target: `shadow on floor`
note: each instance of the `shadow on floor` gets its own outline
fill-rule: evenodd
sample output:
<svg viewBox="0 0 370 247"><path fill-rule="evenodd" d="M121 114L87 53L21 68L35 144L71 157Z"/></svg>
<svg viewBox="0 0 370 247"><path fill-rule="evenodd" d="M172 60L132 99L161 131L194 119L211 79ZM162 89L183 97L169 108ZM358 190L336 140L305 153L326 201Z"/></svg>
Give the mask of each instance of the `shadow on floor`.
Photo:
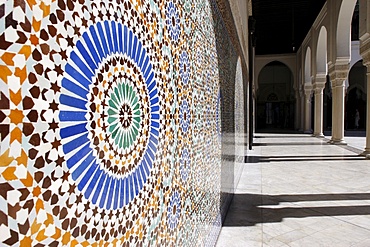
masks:
<svg viewBox="0 0 370 247"><path fill-rule="evenodd" d="M293 138L297 138L301 139L304 138L308 139L314 137L306 134L304 134L300 135L296 133L292 133L296 135L293 135L285 136L290 139ZM255 134L254 138L259 139L267 138L272 139L282 138L282 136L281 135L271 136L266 136Z"/></svg>
<svg viewBox="0 0 370 247"><path fill-rule="evenodd" d="M276 128L272 127L270 128L258 128L256 131L256 133L268 133L268 134L272 133L277 134L302 134L302 131L299 131L290 129Z"/></svg>
<svg viewBox="0 0 370 247"><path fill-rule="evenodd" d="M277 143L254 143L253 146L289 146L306 145L321 145L319 146L326 145L330 145L329 143L323 142L283 142L279 143L275 142Z"/></svg>
<svg viewBox="0 0 370 247"><path fill-rule="evenodd" d="M370 215L370 193L343 193L339 194L306 194L288 195L284 194L280 195L246 194L234 194L232 201L225 219L223 223L224 226L253 226L260 223L280 222L288 218L325 217L325 216L366 215ZM361 160L366 160L364 156L359 155L355 152L354 154L344 155L324 155L320 154L312 155L300 155L250 156L245 156L245 163L280 162L286 162L289 166L288 162L313 161L319 161L326 162L330 161ZM304 145L330 145L325 142L312 142L305 140L305 142L290 142L268 143L256 143L255 146L265 146L275 145L284 146L281 148L290 148L286 145L293 145L297 146ZM360 201L359 205L349 205L343 203L351 200L356 200ZM265 138L262 134L255 138ZM342 146L348 150L348 146ZM303 138L298 135L294 137ZM317 202L315 203L306 203L307 202ZM276 138L282 138L280 135ZM343 204L337 203L342 201ZM281 203L285 203L282 207ZM265 137L270 138L270 135ZM305 202L304 204L298 202ZM312 206L313 204L318 206Z"/></svg>
<svg viewBox="0 0 370 247"><path fill-rule="evenodd" d="M257 163L264 162L262 163L275 162L285 162L312 161L334 161L365 160L366 158L365 156L357 155L331 155L319 156L312 155L308 156L245 156L245 163Z"/></svg>
<svg viewBox="0 0 370 247"><path fill-rule="evenodd" d="M281 222L284 218L302 218L309 217L332 216L355 215L370 215L370 202L369 205L340 206L330 206L304 207L292 204L291 206L276 208L276 206L283 202L290 203L306 201L313 201L317 202L322 201L328 202L354 200L370 200L370 193L347 193L345 194L309 194L287 195L272 195L250 194L235 194L227 215L223 224L223 226L252 226L261 223Z"/></svg>

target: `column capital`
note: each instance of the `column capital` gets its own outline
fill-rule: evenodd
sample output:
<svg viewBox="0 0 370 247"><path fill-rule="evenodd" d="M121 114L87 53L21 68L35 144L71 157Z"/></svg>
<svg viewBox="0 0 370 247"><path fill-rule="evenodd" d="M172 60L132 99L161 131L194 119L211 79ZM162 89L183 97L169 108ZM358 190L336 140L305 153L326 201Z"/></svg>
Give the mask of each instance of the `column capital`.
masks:
<svg viewBox="0 0 370 247"><path fill-rule="evenodd" d="M346 80L349 72L349 62L345 62L345 63L340 62L335 64L329 63L328 66L328 70L330 77L331 81L333 81L337 79L340 80Z"/></svg>
<svg viewBox="0 0 370 247"><path fill-rule="evenodd" d="M334 64L330 62L328 64L328 69L330 77L331 85L332 83L332 88L337 87L344 87L345 85L345 80L347 79L349 72L349 60L345 59L338 59L336 64Z"/></svg>
<svg viewBox="0 0 370 247"><path fill-rule="evenodd" d="M304 93L306 98L309 99L311 97L312 93L312 89L313 89L312 85L304 85Z"/></svg>
<svg viewBox="0 0 370 247"><path fill-rule="evenodd" d="M313 89L315 90L314 91L315 95L323 94L324 88L325 87L317 87Z"/></svg>
<svg viewBox="0 0 370 247"><path fill-rule="evenodd" d="M322 73L319 73L318 75L317 73L314 79L313 86L314 90L323 90L325 88L326 80L326 75Z"/></svg>
<svg viewBox="0 0 370 247"><path fill-rule="evenodd" d="M363 59L363 65L369 67L370 65L370 37L368 37L364 40L360 40L360 53Z"/></svg>
<svg viewBox="0 0 370 247"><path fill-rule="evenodd" d="M305 92L308 91L312 91L313 87L312 84L304 84L304 87L303 88Z"/></svg>
<svg viewBox="0 0 370 247"><path fill-rule="evenodd" d="M367 73L369 73L370 71L369 72L370 64L370 50L366 52L361 54L361 55L363 59L363 65L367 67L368 68Z"/></svg>
<svg viewBox="0 0 370 247"><path fill-rule="evenodd" d="M361 53L361 55L363 59L363 65L367 67L370 67L370 50L367 51L363 53Z"/></svg>

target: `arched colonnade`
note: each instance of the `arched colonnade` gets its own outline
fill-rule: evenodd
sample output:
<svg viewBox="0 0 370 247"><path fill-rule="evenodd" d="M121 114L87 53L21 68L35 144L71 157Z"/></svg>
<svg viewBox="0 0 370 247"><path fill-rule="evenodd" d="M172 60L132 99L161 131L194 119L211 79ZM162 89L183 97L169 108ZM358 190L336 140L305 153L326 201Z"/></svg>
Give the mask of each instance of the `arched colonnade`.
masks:
<svg viewBox="0 0 370 247"><path fill-rule="evenodd" d="M290 55L261 56L256 58L256 66L255 73L257 78L262 68L268 63L275 60L285 63L292 71L294 79L294 87L296 100L294 125L296 129L299 129L307 133L312 133L316 136L323 136L323 125L324 93L325 86L328 79L330 82L330 87L332 98L332 129L331 143L336 144L345 144L344 138L345 120L345 103L346 87L348 87L348 77L351 66L360 60L362 60L363 65L367 67L367 85L370 83L370 1L366 0L358 0L359 8L359 41L351 41L351 27L352 17L356 6L357 0L328 0L323 7L305 38L296 54ZM366 129L370 130L370 86L367 86L367 113ZM370 131L367 130L365 154L370 153ZM312 98L314 102L314 107L312 107ZM257 84L254 90L258 90Z"/></svg>

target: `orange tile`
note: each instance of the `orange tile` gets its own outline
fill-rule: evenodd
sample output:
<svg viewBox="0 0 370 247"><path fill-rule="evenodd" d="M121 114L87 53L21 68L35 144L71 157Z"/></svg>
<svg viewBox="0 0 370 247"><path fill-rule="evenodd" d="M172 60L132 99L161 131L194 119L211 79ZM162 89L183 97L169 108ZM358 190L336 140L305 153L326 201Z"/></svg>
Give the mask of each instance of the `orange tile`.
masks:
<svg viewBox="0 0 370 247"><path fill-rule="evenodd" d="M60 229L56 227L55 230L55 234L51 236L53 239L58 240L61 236L61 230Z"/></svg>
<svg viewBox="0 0 370 247"><path fill-rule="evenodd" d="M36 45L40 44L39 43L39 39L35 34L31 34L29 39L31 42L31 44Z"/></svg>
<svg viewBox="0 0 370 247"><path fill-rule="evenodd" d="M2 65L0 65L0 79L4 81L6 83L8 82L7 79L8 76L12 75L12 73L10 69L9 70L8 66Z"/></svg>
<svg viewBox="0 0 370 247"><path fill-rule="evenodd" d="M18 165L22 165L26 167L27 167L28 156L27 155L23 149L21 151L21 155L18 157L16 159ZM0 161L1 163L1 159Z"/></svg>
<svg viewBox="0 0 370 247"><path fill-rule="evenodd" d="M41 193L41 188L38 186L34 188L32 192L35 197L38 197Z"/></svg>
<svg viewBox="0 0 370 247"><path fill-rule="evenodd" d="M10 143L13 143L15 140L19 142L20 143L21 143L22 133L22 131L18 128L17 127L15 128L11 131L10 139Z"/></svg>
<svg viewBox="0 0 370 247"><path fill-rule="evenodd" d="M19 54L21 54L25 55L26 59L28 59L32 52L31 47L32 46L26 45L25 45L20 49Z"/></svg>
<svg viewBox="0 0 370 247"><path fill-rule="evenodd" d="M36 30L36 32L40 31L41 21L36 21L36 20L34 17L32 21L32 26L35 32Z"/></svg>
<svg viewBox="0 0 370 247"><path fill-rule="evenodd" d="M5 63L6 64L9 66L14 66L14 64L13 57L17 54L7 52L3 52L5 53L1 56L1 58Z"/></svg>
<svg viewBox="0 0 370 247"><path fill-rule="evenodd" d="M42 200L41 199L37 199L36 204L36 210L37 214L40 210L40 209L44 209L44 205Z"/></svg>
<svg viewBox="0 0 370 247"><path fill-rule="evenodd" d="M54 219L52 215L51 214L47 214L47 218L44 222L45 225L48 226L51 224L54 224Z"/></svg>
<svg viewBox="0 0 370 247"><path fill-rule="evenodd" d="M41 226L41 223L37 223L37 222L35 219L33 223L31 226L31 235L33 235L38 232Z"/></svg>
<svg viewBox="0 0 370 247"><path fill-rule="evenodd" d="M46 239L48 237L44 235L45 231L43 228L41 231L39 231L36 237L36 239L39 243L40 242Z"/></svg>
<svg viewBox="0 0 370 247"><path fill-rule="evenodd" d="M22 85L23 83L27 78L28 74L27 73L27 69L28 68L24 67L22 69L17 67L16 69L15 67L15 71L14 75L18 77L19 79L20 77L20 81Z"/></svg>
<svg viewBox="0 0 370 247"><path fill-rule="evenodd" d="M71 235L69 234L71 233L67 232L63 235L62 240L62 244L65 245L69 244Z"/></svg>
<svg viewBox="0 0 370 247"><path fill-rule="evenodd" d="M24 116L22 111L17 109L14 109L13 111L12 109L9 115L9 117L12 123L17 124L22 123L23 121Z"/></svg>
<svg viewBox="0 0 370 247"><path fill-rule="evenodd" d="M20 179L21 182L27 187L31 187L33 184L33 178L30 174L30 173L27 172L27 178L25 179Z"/></svg>
<svg viewBox="0 0 370 247"><path fill-rule="evenodd" d="M25 247L31 247L32 245L32 239L29 237L25 236L20 242L20 246Z"/></svg>
<svg viewBox="0 0 370 247"><path fill-rule="evenodd" d="M35 4L36 6L36 1L34 0L27 0L27 2L31 9L32 9Z"/></svg>
<svg viewBox="0 0 370 247"><path fill-rule="evenodd" d="M8 167L8 168L4 170L2 174L1 174L3 178L8 181L15 180L17 179L17 177L14 173L16 169L16 167Z"/></svg>
<svg viewBox="0 0 370 247"><path fill-rule="evenodd" d="M39 8L43 10L43 16L44 18L48 16L50 13L50 5L45 5L44 1L43 3L42 1L39 7L41 7Z"/></svg>
<svg viewBox="0 0 370 247"><path fill-rule="evenodd" d="M19 91L15 93L10 90L9 89L10 94L10 98L12 102L16 105L17 105L22 101L22 97L21 88Z"/></svg>
<svg viewBox="0 0 370 247"><path fill-rule="evenodd" d="M15 158L10 157L9 152L10 152L8 148L1 156L0 154L0 167L4 167L9 165L14 159Z"/></svg>

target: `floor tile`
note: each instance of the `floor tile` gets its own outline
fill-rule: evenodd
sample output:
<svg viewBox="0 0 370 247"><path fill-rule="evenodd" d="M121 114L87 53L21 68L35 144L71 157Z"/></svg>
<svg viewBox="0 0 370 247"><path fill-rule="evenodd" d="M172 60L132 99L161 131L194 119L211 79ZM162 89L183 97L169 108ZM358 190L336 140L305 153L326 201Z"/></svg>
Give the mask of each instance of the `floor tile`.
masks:
<svg viewBox="0 0 370 247"><path fill-rule="evenodd" d="M359 155L350 148L344 146L328 145L326 139L312 137L308 135L272 134L257 134L255 141L256 145L252 151L248 150L249 162L244 164L239 183L219 238L217 246L271 246L275 247L284 246L354 246L358 247L370 246L370 161ZM364 139L351 137L347 141L354 143L354 147L358 147L360 143L364 143Z"/></svg>

